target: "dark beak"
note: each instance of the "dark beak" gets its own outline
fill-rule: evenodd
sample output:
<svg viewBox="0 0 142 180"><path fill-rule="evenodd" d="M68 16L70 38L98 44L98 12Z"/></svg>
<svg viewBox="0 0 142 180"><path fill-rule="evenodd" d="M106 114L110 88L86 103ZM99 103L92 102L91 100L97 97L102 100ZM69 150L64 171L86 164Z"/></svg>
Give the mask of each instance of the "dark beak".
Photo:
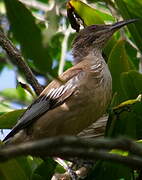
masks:
<svg viewBox="0 0 142 180"><path fill-rule="evenodd" d="M110 30L114 30L114 31L119 29L124 26L128 24L133 23L139 20L140 19L128 19L130 20L126 20L115 23L110 26Z"/></svg>

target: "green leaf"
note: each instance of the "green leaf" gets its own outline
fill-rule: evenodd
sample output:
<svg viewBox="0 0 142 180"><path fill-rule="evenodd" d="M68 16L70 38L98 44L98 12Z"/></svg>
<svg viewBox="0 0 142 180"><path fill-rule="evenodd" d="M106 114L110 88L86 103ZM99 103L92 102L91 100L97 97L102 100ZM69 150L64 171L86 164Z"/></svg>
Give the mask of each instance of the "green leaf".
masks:
<svg viewBox="0 0 142 180"><path fill-rule="evenodd" d="M21 110L17 110L6 113L0 116L0 129L11 129L17 122L17 120L25 110L23 109Z"/></svg>
<svg viewBox="0 0 142 180"><path fill-rule="evenodd" d="M9 104L8 104L1 102L0 105L0 112L1 110L0 114L1 112L2 114L6 112L8 112L14 109L10 108Z"/></svg>
<svg viewBox="0 0 142 180"><path fill-rule="evenodd" d="M22 180L26 180L30 177L26 176L28 175L24 168L23 167L22 163L23 164L25 164L24 166L28 166L27 162L23 159L25 158L21 158L25 161L23 162L21 161L20 163L19 160L13 159L6 162L0 163L0 179L3 180L18 180L16 179Z"/></svg>
<svg viewBox="0 0 142 180"><path fill-rule="evenodd" d="M51 70L51 61L47 48L44 48L43 44L42 43L43 39L42 36L41 31L38 27L35 22L35 19L31 12L19 1L17 0L5 0L4 2L6 7L7 15L11 25L11 29L13 33L15 38L20 42L21 47L24 54L28 59L33 60L34 63L36 67L36 69L40 70L40 72L44 73Z"/></svg>
<svg viewBox="0 0 142 180"><path fill-rule="evenodd" d="M29 163L32 170L33 172L43 161L41 158L35 157L28 155L30 156L27 156L28 163Z"/></svg>
<svg viewBox="0 0 142 180"><path fill-rule="evenodd" d="M30 177L32 173L32 169L29 162L28 161L28 157L21 156L21 157L14 158L16 159L16 160L24 171L27 177Z"/></svg>
<svg viewBox="0 0 142 180"><path fill-rule="evenodd" d="M27 105L32 102L32 96L27 93L22 87L18 86L18 88L14 89L16 88L7 88L2 91L0 91L0 95L11 101L19 102Z"/></svg>
<svg viewBox="0 0 142 180"><path fill-rule="evenodd" d="M142 102L140 101L141 97L140 99L129 100L112 109L109 114L109 119L107 125L106 132L106 136L108 137L115 138L121 136L129 137L135 139L141 139L142 135L142 110L141 112L142 106ZM98 161L88 180L95 179L95 180L106 179L113 180L117 179L118 180L123 179L128 180L132 179L133 175L132 169L128 167L118 163L107 162L103 161ZM128 152L123 152L121 153L125 153L126 156ZM117 153L119 152L114 152Z"/></svg>
<svg viewBox="0 0 142 180"><path fill-rule="evenodd" d="M54 59L59 60L61 55L61 46L63 38L64 37L63 33L57 33L55 34L53 35L55 36L52 36L49 48L51 57ZM55 52L56 49L56 54Z"/></svg>
<svg viewBox="0 0 142 180"><path fill-rule="evenodd" d="M94 169L94 170L91 171L91 173L86 180L105 180L103 179L108 180L130 180L132 177L132 172L131 168L130 168L118 163L108 162L103 161L99 161L96 165Z"/></svg>
<svg viewBox="0 0 142 180"><path fill-rule="evenodd" d="M61 17L57 15L56 10L56 6L54 6L51 10L46 13L46 21L50 22L48 24L48 28L45 28L42 33L43 35L43 43L46 47L46 44L48 44L53 41L50 39L55 35L56 35L57 32L59 27L59 23L58 23L60 18ZM54 51L56 49L55 47Z"/></svg>
<svg viewBox="0 0 142 180"><path fill-rule="evenodd" d="M117 93L117 104L118 104L124 100L126 100L126 97L123 91L120 80L121 73L129 71L130 69L134 69L134 66L128 57L125 50L125 41L122 39L120 39L115 45L112 50L108 59L108 64L112 77L112 86L113 94L116 93Z"/></svg>
<svg viewBox="0 0 142 180"><path fill-rule="evenodd" d="M104 24L104 22L97 11L93 8L92 8L86 4L79 0L71 0L67 3L69 3L69 7L71 5L76 13L77 14L83 19L84 23L84 24L88 26L88 25L97 24Z"/></svg>
<svg viewBox="0 0 142 180"><path fill-rule="evenodd" d="M44 180L41 176L37 174L33 174L32 176L32 180Z"/></svg>
<svg viewBox="0 0 142 180"><path fill-rule="evenodd" d="M111 15L103 12L97 9L94 10L96 10L96 14L97 12L98 14L101 18L102 19L104 20L102 21L108 21L106 22L110 21L108 22L113 21L116 20L114 19L116 18Z"/></svg>
<svg viewBox="0 0 142 180"><path fill-rule="evenodd" d="M137 55L138 51L133 47L129 44L131 43L126 42L125 47L127 53L129 57L133 63L137 71L138 69L139 71L139 66L140 60L138 56L137 58Z"/></svg>
<svg viewBox="0 0 142 180"><path fill-rule="evenodd" d="M106 130L106 136L109 137L113 137L113 138L121 136L126 136L135 139L141 139L142 137L142 110L141 112L142 106L142 102L137 99L135 100L129 100L123 103L116 107L111 111L110 110L108 122Z"/></svg>
<svg viewBox="0 0 142 180"><path fill-rule="evenodd" d="M141 74L138 72L133 70L133 71L126 72L121 74L121 81L124 92L126 95L128 99L132 99L137 97L140 94L142 94L142 74Z"/></svg>
<svg viewBox="0 0 142 180"><path fill-rule="evenodd" d="M117 41L113 35L111 38L107 43L103 49L103 53L107 56L107 60L106 63L108 61L108 57L109 57L111 52L113 48L117 42ZM105 58L105 60L106 60L106 59Z"/></svg>
<svg viewBox="0 0 142 180"><path fill-rule="evenodd" d="M136 1L124 0L115 0L117 6L120 12L124 19L129 19L138 18L139 20L140 21L130 25L128 25L128 28L132 36L132 37L134 40L139 49L142 51L142 45L141 47L142 41L142 37L141 39L142 35L141 26L141 20L139 19L142 19L142 12L141 14L142 5L141 1L137 0Z"/></svg>
<svg viewBox="0 0 142 180"><path fill-rule="evenodd" d="M38 175L44 179L49 180L51 179L54 173L56 166L57 163L51 158L46 158L48 159L44 160L44 162L43 162L37 167L33 173L32 178L32 180L34 180L35 173L37 175Z"/></svg>

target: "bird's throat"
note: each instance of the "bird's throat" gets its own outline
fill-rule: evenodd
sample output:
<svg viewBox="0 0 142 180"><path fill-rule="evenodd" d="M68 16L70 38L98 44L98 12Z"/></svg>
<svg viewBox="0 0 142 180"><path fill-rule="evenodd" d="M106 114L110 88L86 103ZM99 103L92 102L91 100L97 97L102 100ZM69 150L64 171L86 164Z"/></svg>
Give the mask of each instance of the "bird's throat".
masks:
<svg viewBox="0 0 142 180"><path fill-rule="evenodd" d="M74 47L72 52L73 56L73 61L74 65L84 60L85 58L91 56L89 57L93 56L92 57L94 56L93 61L94 59L101 60L102 58L102 53L101 49L92 47L91 46L89 47L85 47L77 46L75 47Z"/></svg>

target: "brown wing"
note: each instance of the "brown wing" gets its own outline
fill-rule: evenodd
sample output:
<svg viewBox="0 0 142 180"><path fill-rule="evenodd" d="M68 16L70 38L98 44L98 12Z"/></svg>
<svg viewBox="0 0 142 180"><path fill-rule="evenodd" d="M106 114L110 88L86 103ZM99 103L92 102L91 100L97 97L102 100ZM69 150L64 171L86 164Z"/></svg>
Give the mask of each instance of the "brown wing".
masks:
<svg viewBox="0 0 142 180"><path fill-rule="evenodd" d="M57 81L57 80L52 82L41 94L27 109L24 113L20 118L18 122L14 127L10 133L5 137L4 141L11 137L24 128L25 128L28 126L40 117L46 112L64 103L66 99L70 97L74 92L78 84L78 82L84 73L81 69L76 69L74 72L70 73L69 72L70 76L65 74L69 74L67 73L62 74L64 75L64 79L62 80L67 81L67 82L63 84L63 83Z"/></svg>

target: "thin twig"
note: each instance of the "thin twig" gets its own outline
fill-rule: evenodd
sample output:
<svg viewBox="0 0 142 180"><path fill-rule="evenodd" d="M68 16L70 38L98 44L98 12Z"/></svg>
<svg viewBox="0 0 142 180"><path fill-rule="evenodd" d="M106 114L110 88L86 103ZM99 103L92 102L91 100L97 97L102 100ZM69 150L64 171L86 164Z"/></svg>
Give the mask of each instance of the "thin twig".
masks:
<svg viewBox="0 0 142 180"><path fill-rule="evenodd" d="M31 70L27 64L24 60L24 59L18 49L15 47L14 46L10 40L4 35L4 34L0 29L0 45L7 53L12 63L17 64L17 66L24 74L28 83L32 86L37 95L39 95L43 89L41 85L38 82Z"/></svg>
<svg viewBox="0 0 142 180"><path fill-rule="evenodd" d="M65 59L67 51L68 39L71 32L71 27L69 26L65 32L64 34L64 38L62 42L61 57L59 66L58 75L62 74L64 69L65 61Z"/></svg>
<svg viewBox="0 0 142 180"><path fill-rule="evenodd" d="M5 146L3 145L0 150L0 161L5 161L14 157L24 155L42 156L42 157L46 156L57 157L65 158L74 157L78 157L84 159L99 160L97 159L103 160L107 160L122 163L128 166L136 168L142 168L142 147L138 144L128 139L117 139L113 140L107 139L98 139L94 140L86 139L82 139L75 137L68 136L64 137L50 138L33 142L23 143L19 145L10 145ZM120 149L132 153L128 156L123 156L116 154L107 152L113 149Z"/></svg>
<svg viewBox="0 0 142 180"><path fill-rule="evenodd" d="M129 44L137 51L137 57L138 57L140 61L139 62L139 72L142 73L142 54L138 47L137 48L136 44L133 43L125 34L124 32L124 37Z"/></svg>

